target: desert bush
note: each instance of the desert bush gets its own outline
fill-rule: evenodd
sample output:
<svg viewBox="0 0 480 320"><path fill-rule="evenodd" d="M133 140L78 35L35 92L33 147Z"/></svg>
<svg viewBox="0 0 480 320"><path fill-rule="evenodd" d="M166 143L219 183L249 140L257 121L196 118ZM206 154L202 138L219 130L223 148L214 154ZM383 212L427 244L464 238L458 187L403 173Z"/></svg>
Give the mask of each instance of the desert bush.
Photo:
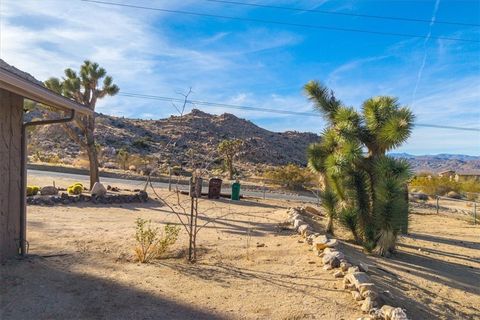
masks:
<svg viewBox="0 0 480 320"><path fill-rule="evenodd" d="M141 139L137 139L132 142L132 146L138 149L148 149L150 145L149 144L149 140L148 140L144 138L139 138Z"/></svg>
<svg viewBox="0 0 480 320"><path fill-rule="evenodd" d="M67 188L67 190L68 194L73 195L78 195L82 194L84 186L80 183L75 183Z"/></svg>
<svg viewBox="0 0 480 320"><path fill-rule="evenodd" d="M287 189L298 190L303 189L306 184L312 184L315 180L315 175L305 168L303 168L293 164L288 164L288 165L269 170L264 173L264 177L268 179L274 180L274 183L281 185Z"/></svg>
<svg viewBox="0 0 480 320"><path fill-rule="evenodd" d="M32 196L37 195L40 190L40 187L36 186L27 186L26 193L27 191L27 196Z"/></svg>
<svg viewBox="0 0 480 320"><path fill-rule="evenodd" d="M448 177L428 176L420 176L416 175L409 183L409 187L421 190L423 192L430 195L446 195L450 192L463 193L476 193L480 192L480 183L471 180L463 181L457 181L453 180Z"/></svg>
<svg viewBox="0 0 480 320"><path fill-rule="evenodd" d="M53 164L57 163L61 163L61 161L60 157L56 154L50 154L40 151L36 150L31 159L35 162L51 163Z"/></svg>
<svg viewBox="0 0 480 320"><path fill-rule="evenodd" d="M160 234L159 227L153 227L150 220L138 218L136 221L136 228L135 239L137 243L134 250L137 261L144 263L148 263L153 259L157 259L163 256L170 246L171 246L177 241L180 228L181 227L169 225L164 226L163 234Z"/></svg>

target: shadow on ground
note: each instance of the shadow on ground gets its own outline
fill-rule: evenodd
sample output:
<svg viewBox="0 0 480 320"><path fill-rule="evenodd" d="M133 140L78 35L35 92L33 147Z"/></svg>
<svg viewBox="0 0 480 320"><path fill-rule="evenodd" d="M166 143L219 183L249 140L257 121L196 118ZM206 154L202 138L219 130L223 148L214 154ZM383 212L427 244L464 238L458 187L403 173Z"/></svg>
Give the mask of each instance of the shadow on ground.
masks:
<svg viewBox="0 0 480 320"><path fill-rule="evenodd" d="M382 297L385 303L391 305L398 305L408 309L408 314L415 319L445 319L449 318L462 319L473 319L471 315L461 312L455 306L460 306L459 302L447 297L442 297L444 302L441 310L434 308L432 302L438 299L438 293L421 284L417 281L412 281L400 276L400 272L408 273L428 283L440 283L446 286L464 291L466 295L480 295L480 288L474 279L480 279L480 269L478 268L457 263L439 260L434 257L417 252L418 246L399 243L397 252L389 258L383 258L365 255L360 246L346 242L342 242L341 247L355 264L362 262L375 266L368 271L383 293ZM467 243L430 235L411 233L408 237L434 242L442 242L454 245L461 245L472 248L476 247L479 243L471 242ZM429 251L435 254L443 255L470 262L480 262L471 257L429 248L423 251ZM407 294L412 289L421 292L422 300L418 301L418 296ZM404 250L404 248L414 249L413 253ZM476 312L480 315L480 308L476 308Z"/></svg>
<svg viewBox="0 0 480 320"><path fill-rule="evenodd" d="M182 304L165 297L151 294L145 291L140 291L113 281L53 268L46 260L40 257L31 256L22 260L12 260L2 266L2 285L0 289L0 318L14 320L37 319L157 319L187 320L192 319L205 319L218 320L226 318L217 314L195 308L192 304ZM26 286L36 288L26 292Z"/></svg>

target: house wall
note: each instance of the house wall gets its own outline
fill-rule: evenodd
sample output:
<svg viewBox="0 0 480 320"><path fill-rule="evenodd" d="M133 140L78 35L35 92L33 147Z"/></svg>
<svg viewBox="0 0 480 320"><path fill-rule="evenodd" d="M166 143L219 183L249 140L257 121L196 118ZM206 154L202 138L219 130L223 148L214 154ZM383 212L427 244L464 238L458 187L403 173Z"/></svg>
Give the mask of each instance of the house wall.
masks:
<svg viewBox="0 0 480 320"><path fill-rule="evenodd" d="M23 97L0 88L0 261L18 255L18 240L20 236L20 213L22 204L21 199L21 136L23 116Z"/></svg>

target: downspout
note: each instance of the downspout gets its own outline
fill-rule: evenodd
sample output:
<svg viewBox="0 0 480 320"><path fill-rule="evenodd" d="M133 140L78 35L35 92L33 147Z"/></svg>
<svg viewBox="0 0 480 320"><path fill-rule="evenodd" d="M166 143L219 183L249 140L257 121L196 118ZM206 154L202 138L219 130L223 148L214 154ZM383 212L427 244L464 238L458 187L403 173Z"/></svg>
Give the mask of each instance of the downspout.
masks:
<svg viewBox="0 0 480 320"><path fill-rule="evenodd" d="M26 250L26 202L27 164L27 128L31 126L47 125L51 124L64 123L69 122L73 120L75 115L75 110L72 109L69 117L60 119L47 120L35 121L23 123L22 127L21 146L21 190L20 233L19 241L20 253L23 257L27 253Z"/></svg>

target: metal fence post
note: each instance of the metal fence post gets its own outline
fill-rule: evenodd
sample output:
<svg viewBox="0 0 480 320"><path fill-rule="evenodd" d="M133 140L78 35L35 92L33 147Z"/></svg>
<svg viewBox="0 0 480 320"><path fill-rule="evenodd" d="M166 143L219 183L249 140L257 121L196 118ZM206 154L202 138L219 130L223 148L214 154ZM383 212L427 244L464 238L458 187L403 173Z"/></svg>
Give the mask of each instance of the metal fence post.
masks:
<svg viewBox="0 0 480 320"><path fill-rule="evenodd" d="M436 213L439 214L439 196L436 196Z"/></svg>
<svg viewBox="0 0 480 320"><path fill-rule="evenodd" d="M474 201L474 225L476 225L476 209L477 205L476 207L476 201Z"/></svg>
<svg viewBox="0 0 480 320"><path fill-rule="evenodd" d="M265 201L266 197L266 188L265 181L263 181L263 198Z"/></svg>

